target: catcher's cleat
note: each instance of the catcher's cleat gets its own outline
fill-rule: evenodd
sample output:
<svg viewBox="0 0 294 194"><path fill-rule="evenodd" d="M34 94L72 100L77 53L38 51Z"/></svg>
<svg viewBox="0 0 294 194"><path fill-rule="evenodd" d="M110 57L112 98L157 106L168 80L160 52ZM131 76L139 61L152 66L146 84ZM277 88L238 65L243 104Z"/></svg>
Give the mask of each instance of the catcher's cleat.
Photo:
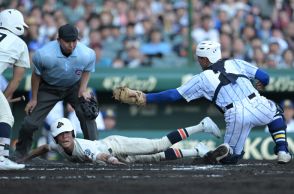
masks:
<svg viewBox="0 0 294 194"><path fill-rule="evenodd" d="M292 155L288 152L283 151L279 151L278 154L278 162L279 164L283 164L290 163L292 159Z"/></svg>
<svg viewBox="0 0 294 194"><path fill-rule="evenodd" d="M204 132L213 134L215 136L218 138L222 137L221 136L221 134L220 130L216 124L214 123L210 117L205 117L201 122L202 125L204 129Z"/></svg>
<svg viewBox="0 0 294 194"><path fill-rule="evenodd" d="M12 161L7 158L3 157L5 156L0 156L0 170L17 170L25 168L25 165L23 164L18 164Z"/></svg>
<svg viewBox="0 0 294 194"><path fill-rule="evenodd" d="M205 154L203 158L205 163L208 164L218 164L219 161L224 158L229 154L229 150L230 150L229 146L226 142L225 144L222 144L217 147L214 151L209 151L206 155Z"/></svg>

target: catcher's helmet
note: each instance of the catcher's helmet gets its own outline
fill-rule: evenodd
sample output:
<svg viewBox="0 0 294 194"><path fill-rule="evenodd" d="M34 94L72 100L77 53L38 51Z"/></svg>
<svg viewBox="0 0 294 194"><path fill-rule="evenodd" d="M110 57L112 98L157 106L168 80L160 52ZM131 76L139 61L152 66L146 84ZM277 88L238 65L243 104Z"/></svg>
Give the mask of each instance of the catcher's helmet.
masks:
<svg viewBox="0 0 294 194"><path fill-rule="evenodd" d="M208 58L211 63L215 63L216 62L220 59L221 59L221 47L220 43L212 41L201 41L197 46L196 52L196 56L203 57L204 57Z"/></svg>
<svg viewBox="0 0 294 194"><path fill-rule="evenodd" d="M76 135L76 132L69 119L65 118L61 118L59 119L58 119L51 125L50 130L51 128L51 133L54 138L56 137L60 134L64 132L68 132L72 131L73 133L73 137L77 136Z"/></svg>
<svg viewBox="0 0 294 194"><path fill-rule="evenodd" d="M28 29L28 25L24 22L24 19L22 13L15 9L7 9L0 12L0 27L2 27L7 29L16 35L19 36L24 34L24 27L27 27Z"/></svg>

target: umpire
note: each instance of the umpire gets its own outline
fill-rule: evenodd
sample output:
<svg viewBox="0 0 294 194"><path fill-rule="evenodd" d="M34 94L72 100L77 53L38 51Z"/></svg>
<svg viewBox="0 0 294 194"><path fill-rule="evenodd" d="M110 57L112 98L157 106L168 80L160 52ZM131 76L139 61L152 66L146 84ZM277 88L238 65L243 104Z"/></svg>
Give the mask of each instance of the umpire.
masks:
<svg viewBox="0 0 294 194"><path fill-rule="evenodd" d="M87 118L82 109L79 97L83 97L87 100L91 98L91 94L86 90L90 76L90 72L95 72L95 63L96 57L94 51L78 41L78 31L76 27L69 24L61 26L58 30L58 39L50 42L45 45L41 49L37 50L33 58L34 71L33 71L31 80L32 94L32 98L25 107L25 111L27 115L24 119L19 132L19 140L16 146L16 154L25 155L27 154L31 147L33 138L33 133L40 128L47 115L58 101L63 100L74 107L82 129L85 139L96 140L98 136L95 120Z"/></svg>

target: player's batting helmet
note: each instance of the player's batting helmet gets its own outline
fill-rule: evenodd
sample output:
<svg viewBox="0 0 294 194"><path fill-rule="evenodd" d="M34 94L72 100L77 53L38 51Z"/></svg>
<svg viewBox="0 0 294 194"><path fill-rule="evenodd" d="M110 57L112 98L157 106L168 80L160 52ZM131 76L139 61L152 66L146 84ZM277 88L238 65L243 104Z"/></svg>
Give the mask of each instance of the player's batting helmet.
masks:
<svg viewBox="0 0 294 194"><path fill-rule="evenodd" d="M28 25L24 22L24 19L22 13L15 9L7 9L0 12L0 27L6 28L7 29L13 33L18 36L23 35L24 31L24 27L27 27L28 29Z"/></svg>
<svg viewBox="0 0 294 194"><path fill-rule="evenodd" d="M72 131L73 132L73 136L76 136L76 132L69 119L65 118L61 118L59 119L58 119L51 125L50 130L51 128L51 133L54 138L58 136L60 134L64 132L68 132Z"/></svg>
<svg viewBox="0 0 294 194"><path fill-rule="evenodd" d="M208 58L211 63L215 63L216 62L220 59L221 59L221 46L218 42L210 41L201 41L197 46L196 52L196 56L203 57L204 57Z"/></svg>

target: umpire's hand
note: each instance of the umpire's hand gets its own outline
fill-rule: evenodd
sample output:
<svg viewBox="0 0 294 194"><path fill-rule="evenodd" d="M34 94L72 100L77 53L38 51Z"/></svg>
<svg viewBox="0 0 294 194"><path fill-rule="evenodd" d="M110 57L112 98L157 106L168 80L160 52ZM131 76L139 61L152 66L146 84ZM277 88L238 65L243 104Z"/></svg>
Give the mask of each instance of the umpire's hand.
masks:
<svg viewBox="0 0 294 194"><path fill-rule="evenodd" d="M31 114L31 113L37 104L37 100L30 100L26 106L25 109L25 111L27 115Z"/></svg>
<svg viewBox="0 0 294 194"><path fill-rule="evenodd" d="M84 97L85 100L89 101L91 99L92 95L90 91L82 91L84 92L79 92L79 96L77 97Z"/></svg>

